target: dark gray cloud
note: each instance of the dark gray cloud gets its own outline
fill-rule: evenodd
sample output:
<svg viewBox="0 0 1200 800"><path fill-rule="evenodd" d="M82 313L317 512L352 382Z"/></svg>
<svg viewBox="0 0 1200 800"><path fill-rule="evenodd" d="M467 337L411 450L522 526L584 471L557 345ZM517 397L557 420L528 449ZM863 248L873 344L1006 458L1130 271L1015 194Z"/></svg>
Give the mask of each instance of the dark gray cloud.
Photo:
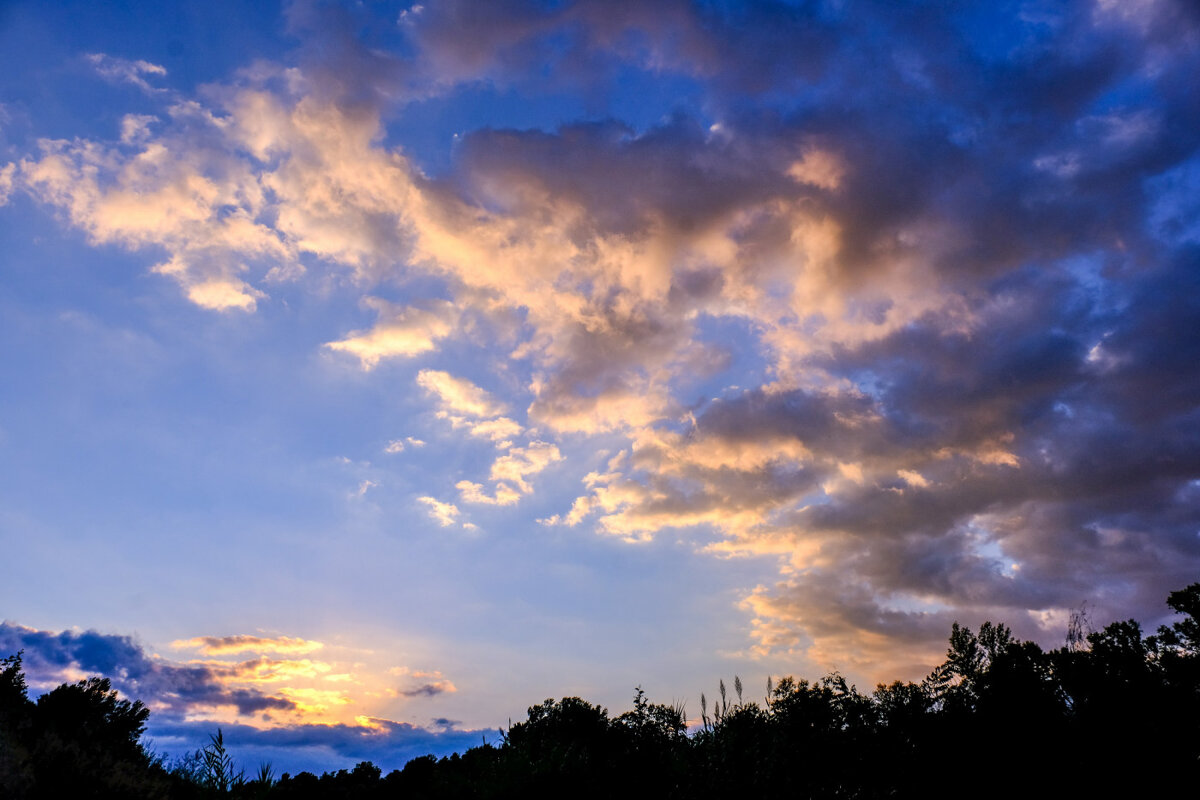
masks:
<svg viewBox="0 0 1200 800"><path fill-rule="evenodd" d="M0 652L10 654L24 649L23 666L32 685L62 682L64 670L73 669L110 678L114 687L129 697L166 705L157 714L181 718L194 708L217 705L233 705L243 715L267 711L286 711L295 708L293 701L248 688L230 688L221 684L218 671L209 666L172 663L149 656L138 643L128 636L87 631L83 632L63 631L58 633L36 630L2 621L0 625Z"/></svg>
<svg viewBox="0 0 1200 800"><path fill-rule="evenodd" d="M837 52L838 23L845 19L834 4L751 3L747 4L715 4L670 0L653 4L589 0L551 4L527 1L483 3L455 0L409 9L401 18L401 27L432 72L444 80L448 74L461 80L487 79L519 84L535 75L544 83L581 89L619 77L621 63L705 79L733 91L757 94L788 89L819 78L828 60Z"/></svg>
<svg viewBox="0 0 1200 800"><path fill-rule="evenodd" d="M426 683L411 689L404 690L400 690L400 694L407 697L415 697L419 696L432 697L449 690L444 683Z"/></svg>

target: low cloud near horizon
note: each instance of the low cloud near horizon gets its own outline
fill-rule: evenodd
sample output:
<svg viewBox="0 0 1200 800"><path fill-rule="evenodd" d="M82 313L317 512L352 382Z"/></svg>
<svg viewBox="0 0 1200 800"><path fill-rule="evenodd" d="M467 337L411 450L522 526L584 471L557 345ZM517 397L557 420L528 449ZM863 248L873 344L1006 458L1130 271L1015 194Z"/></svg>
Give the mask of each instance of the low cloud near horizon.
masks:
<svg viewBox="0 0 1200 800"><path fill-rule="evenodd" d="M51 632L0 622L0 650L6 657L19 653L32 699L60 685L94 676L107 677L124 698L142 701L151 711L145 736L149 748L173 761L207 745L219 727L231 752L249 771L258 760L274 763L277 772L342 768L367 759L386 769L400 768L411 758L430 753L445 755L477 744L492 731L460 730L456 723L441 717L432 719L429 727L364 714L372 676L337 673L330 664L303 659L279 660L265 654L308 652L322 645L289 637L230 636L197 638L207 655L254 652L259 657L233 661L179 661L147 653L134 637L90 631ZM437 674L397 668L386 679L393 695L431 697L456 688Z"/></svg>

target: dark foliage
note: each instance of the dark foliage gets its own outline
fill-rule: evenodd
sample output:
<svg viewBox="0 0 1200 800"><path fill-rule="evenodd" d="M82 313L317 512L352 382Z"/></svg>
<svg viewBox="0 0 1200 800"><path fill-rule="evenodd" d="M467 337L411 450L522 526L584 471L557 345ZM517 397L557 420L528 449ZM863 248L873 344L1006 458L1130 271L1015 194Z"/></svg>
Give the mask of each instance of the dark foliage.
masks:
<svg viewBox="0 0 1200 800"><path fill-rule="evenodd" d="M769 685L764 703L746 702L740 678L731 697L722 680L711 709L702 695L700 727L689 735L682 707L653 704L637 688L632 710L617 716L576 697L531 706L525 720L509 726L498 746L486 744L445 758L420 757L385 776L370 762L319 776L305 772L274 779L267 765L252 779L235 769L218 730L210 745L167 772L138 743L148 713L141 703L120 700L103 678L62 686L33 703L28 699L18 654L0 663L0 798L84 797L277 798L291 799L580 797L585 798L820 798L1072 796L1192 796L1200 780L1200 586L1199 582L1169 595L1168 604L1183 618L1147 637L1133 619L1095 630L1075 619L1064 647L1050 652L1015 638L1006 626L986 623L977 631L954 624L945 661L920 684L897 682L864 695L837 674L812 682L787 677Z"/></svg>
<svg viewBox="0 0 1200 800"><path fill-rule="evenodd" d="M38 698L36 703L28 699L19 653L0 662L5 667L0 674L0 796L6 800L50 798L163 798L179 795L173 790L176 782L139 742L149 712L140 701L121 700L106 678L95 677L73 684L64 684Z"/></svg>

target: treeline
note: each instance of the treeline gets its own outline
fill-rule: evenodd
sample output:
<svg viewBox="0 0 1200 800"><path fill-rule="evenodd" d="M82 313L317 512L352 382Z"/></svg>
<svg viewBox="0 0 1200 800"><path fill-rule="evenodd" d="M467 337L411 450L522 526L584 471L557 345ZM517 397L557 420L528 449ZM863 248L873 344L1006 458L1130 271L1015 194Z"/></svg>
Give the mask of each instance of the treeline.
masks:
<svg viewBox="0 0 1200 800"><path fill-rule="evenodd" d="M648 797L671 798L786 797L790 798L961 797L1197 796L1200 791L1200 588L1200 582L1170 595L1167 603L1184 618L1148 637L1132 619L1091 632L1076 619L1062 648L1050 651L1013 637L1008 627L986 623L977 632L954 624L945 661L920 683L897 682L865 695L836 674L814 682L784 678L768 685L761 702L747 698L740 680L701 701L700 726L690 732L682 707L652 703L637 689L632 710L616 716L577 697L531 706L527 718L503 731L500 741L440 759L425 755L386 775L369 761L336 773L273 776L266 767L250 778L237 771L218 734L208 747L175 764L164 763L138 743L148 712L142 704L118 699L105 679L93 678L29 700L17 656L0 661L0 795L4 798L383 798Z"/></svg>

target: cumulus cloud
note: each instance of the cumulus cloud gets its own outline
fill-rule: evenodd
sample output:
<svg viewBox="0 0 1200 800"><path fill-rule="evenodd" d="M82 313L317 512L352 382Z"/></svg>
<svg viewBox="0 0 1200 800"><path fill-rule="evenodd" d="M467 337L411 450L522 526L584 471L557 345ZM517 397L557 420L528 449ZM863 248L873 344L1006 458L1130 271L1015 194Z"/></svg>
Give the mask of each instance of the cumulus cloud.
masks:
<svg viewBox="0 0 1200 800"><path fill-rule="evenodd" d="M94 241L167 254L153 269L205 309L254 311L271 282L323 270L360 286L377 322L328 345L371 369L383 359L435 355L471 315L479 345L500 347L524 385L491 392L443 369L421 368L415 380L450 422L501 447L486 480L456 482L463 502L510 506L533 489L529 479L561 460L566 436L621 435L626 459L587 477L577 497L546 522L584 524L632 541L702 527L713 553L777 558L780 581L746 591L755 648L803 653L823 663L863 665L894 653L904 669L938 655L929 638L953 615L989 614L1033 622L1090 598L1100 613L1157 614L1164 590L1187 583L1200 567L1194 483L1199 478L1195 331L1200 325L1196 286L1197 16L1183 4L1064 3L1046 13L984 20L965 10L821 4L511 3L437 3L401 19L404 53L386 54L322 34L328 9L296 6L290 21L327 63L261 68L197 101L174 102L157 122L130 117L119 142L49 140L0 179L56 208ZM446 174L432 179L387 140L390 106L489 81L518 93L538 91L549 73L558 89L616 91L626 71L689 82L704 102L640 126L615 119L534 130L479 129L461 136ZM162 68L100 57L94 67L110 78L144 83ZM417 275L437 288L393 305L377 294ZM458 524L460 508L427 495L419 500L443 527Z"/></svg>
<svg viewBox="0 0 1200 800"><path fill-rule="evenodd" d="M270 228L255 218L261 207L262 187L250 172L222 153L196 146L192 140L168 137L140 144L138 152L128 157L123 152L86 142L41 141L42 158L20 162L20 185L64 210L74 224L86 231L95 243L117 243L131 249L165 248L169 257L152 267L152 271L176 280L193 303L208 309L252 311L267 294L242 279L250 263L288 263L294 260L291 248ZM219 129L218 120L190 106L172 107L173 118Z"/></svg>

